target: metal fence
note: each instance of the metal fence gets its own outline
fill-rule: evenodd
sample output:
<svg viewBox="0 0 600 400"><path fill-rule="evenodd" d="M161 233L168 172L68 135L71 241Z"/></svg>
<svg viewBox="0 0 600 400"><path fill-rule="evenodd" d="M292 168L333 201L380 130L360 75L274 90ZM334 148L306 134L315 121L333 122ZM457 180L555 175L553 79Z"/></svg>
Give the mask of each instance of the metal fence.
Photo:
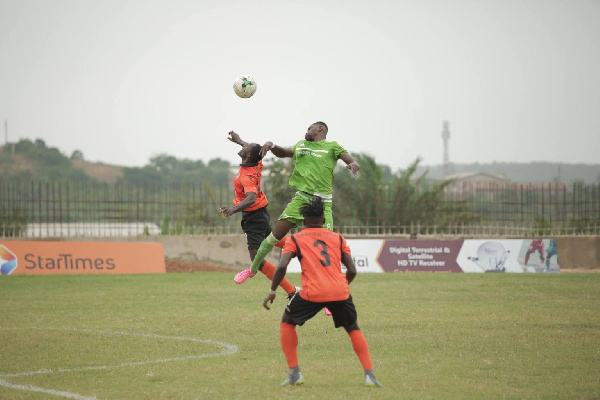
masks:
<svg viewBox="0 0 600 400"><path fill-rule="evenodd" d="M390 186L383 185L366 197L358 198L356 193L334 192L334 212L335 230L348 235L383 235L387 236L422 235L499 236L574 235L600 235L600 185L551 183L543 184L480 184L455 182L445 188L441 196L429 198L419 194L427 192L425 187L411 187L411 195L400 193ZM218 208L232 204L233 188L229 185L192 184L150 185L73 183L63 181L57 182L0 183L0 236L32 238L57 237L90 237L156 235L241 234L239 213L230 218L222 218ZM267 187L273 223L295 192L290 188L279 191Z"/></svg>

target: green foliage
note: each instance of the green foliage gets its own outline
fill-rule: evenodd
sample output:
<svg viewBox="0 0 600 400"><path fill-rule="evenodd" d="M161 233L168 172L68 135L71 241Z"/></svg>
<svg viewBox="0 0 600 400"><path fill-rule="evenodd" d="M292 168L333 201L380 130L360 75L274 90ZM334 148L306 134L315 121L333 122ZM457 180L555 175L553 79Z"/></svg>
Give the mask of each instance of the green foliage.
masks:
<svg viewBox="0 0 600 400"><path fill-rule="evenodd" d="M164 235L169 235L171 232L171 219L168 215L164 217L161 224L161 234Z"/></svg>
<svg viewBox="0 0 600 400"><path fill-rule="evenodd" d="M141 184L148 185L174 184L195 183L226 184L230 182L233 174L229 162L223 160L219 158L212 159L206 166L202 160L195 161L187 159L180 159L163 153L151 158L149 164L143 167L128 167L123 170L123 176L119 179L119 183Z"/></svg>
<svg viewBox="0 0 600 400"><path fill-rule="evenodd" d="M34 170L17 170L12 167L16 161L14 156L3 148L3 152L0 157L0 164L3 170L3 180L10 182L17 182L37 180L45 181L56 180L67 180L73 182L90 182L94 180L87 176L83 170L73 167L71 160L63 154L56 148L47 147L45 143L42 139L37 139L33 142L27 139L22 139L14 145L15 154L25 158L34 166Z"/></svg>
<svg viewBox="0 0 600 400"><path fill-rule="evenodd" d="M232 221L223 221L218 210L218 201L215 195L215 186L208 183L198 185L184 184L171 184L166 192L161 192L151 193L150 195L157 203L165 203L166 206L157 212L165 213L161 221L161 233L164 235L191 235L206 232L209 228L222 227Z"/></svg>
<svg viewBox="0 0 600 400"><path fill-rule="evenodd" d="M207 165L201 160L178 159L173 156L162 153L150 158L148 165L141 167L127 167L123 169L123 175L117 182L121 184L156 185L179 183L197 183L228 184L231 180L233 174L229 162L219 158L211 159ZM34 143L26 138L14 144L15 154L25 158L34 166L33 170L22 171L14 169L15 160L12 154L5 148L0 149L0 164L3 180L9 182L17 182L27 180L68 180L72 182L91 182L96 180L86 175L83 170L73 167L72 160L84 160L83 153L79 150L75 150L69 158L63 154L56 148L47 147L45 142L41 139L36 139Z"/></svg>
<svg viewBox="0 0 600 400"><path fill-rule="evenodd" d="M545 235L549 235L552 227L548 219L542 215L537 215L534 219L534 226L530 236L537 237L543 236Z"/></svg>
<svg viewBox="0 0 600 400"><path fill-rule="evenodd" d="M56 148L51 148L47 147L44 141L40 139L36 139L35 144L26 139L23 139L18 142L15 147L15 153L22 155L27 157L41 167L47 167L68 168L71 164L69 159Z"/></svg>
<svg viewBox="0 0 600 400"><path fill-rule="evenodd" d="M573 185L555 186L552 190L530 184L485 187L481 185L457 191L452 181L436 182L429 179L429 174L420 167L418 158L405 169L393 174L388 166L377 164L373 157L363 154L354 154L361 167L358 178L354 179L341 161L334 174L334 226L350 226L357 233L408 233L425 233L429 230L457 233L466 225L517 225L535 234L550 230L574 233L599 234L600 218L597 206L600 202L600 185L588 185L583 181L575 181ZM121 208L117 211L98 203L103 211L93 214L93 220L102 219L124 221L152 220L159 226L167 214L172 218L162 232L193 234L202 232L202 227L231 228L236 225L237 216L228 220L214 219L219 216L217 202L224 206L223 197L233 196L230 186L235 169L226 161L216 157L206 164L200 160L180 159L163 153L151 158L148 165L141 167L125 168L117 184L104 187L103 193L116 193L126 184L135 196L125 199L118 197L113 200ZM90 217L88 210L91 199L97 200L96 180L87 176L84 170L73 167L71 159L82 159L84 154L77 150L68 158L41 140L20 140L0 150L0 180L4 184L65 182L82 186L67 192L54 191L36 195L27 192L23 197L6 193L3 201L11 207L14 202L20 207L24 204L40 214L30 218L47 221L56 217L56 207L68 221L80 221ZM290 158L270 158L265 163L262 185L269 199L269 211L274 221L296 192L288 183L295 161ZM196 187L197 195L188 192L177 185L191 185ZM25 170L14 167L23 164L24 157L31 167ZM83 205L72 212L74 202L79 202ZM215 191L219 192L219 199L214 198ZM58 199L67 204L57 204Z"/></svg>
<svg viewBox="0 0 600 400"><path fill-rule="evenodd" d="M347 168L343 167L336 169L334 176L334 227L335 224L337 209L347 214L354 215L358 224L362 223L368 226L374 226L379 225L382 215L381 203L382 171L380 166L376 164L374 159L368 155L358 154L352 155L360 166L359 174L357 178L353 177Z"/></svg>
<svg viewBox="0 0 600 400"><path fill-rule="evenodd" d="M233 176L231 169L231 165L226 161L219 158L215 158L210 160L208 164L207 169L208 174L202 182L217 183L228 183L232 180Z"/></svg>
<svg viewBox="0 0 600 400"><path fill-rule="evenodd" d="M414 225L447 227L471 222L475 219L462 204L444 202L445 189L452 182L432 183L426 180L426 173L415 176L420 159L415 160L406 170L402 170L386 182L383 178L383 169L371 156L355 153L354 157L361 167L358 178L353 178L346 169L340 168L336 171L334 185L334 222L336 213L347 215L354 215L356 226L375 227L385 227L385 232L399 233L402 227Z"/></svg>
<svg viewBox="0 0 600 400"><path fill-rule="evenodd" d="M277 218L294 195L295 190L289 186L289 180L295 164L293 158L275 158L265 165L261 184L269 200L269 211L273 221Z"/></svg>
<svg viewBox="0 0 600 400"><path fill-rule="evenodd" d="M127 167L123 169L123 176L118 179L118 183L123 184L125 183L142 185L149 186L156 185L160 185L166 183L164 175L154 167L150 166L146 166L141 168L135 167Z"/></svg>
<svg viewBox="0 0 600 400"><path fill-rule="evenodd" d="M20 236L22 232L26 229L28 219L26 214L24 210L17 206L13 206L11 209L7 209L4 205L0 208L0 236L9 237L16 237Z"/></svg>
<svg viewBox="0 0 600 400"><path fill-rule="evenodd" d="M70 159L73 160L77 160L82 161L84 160L84 156L82 151L80 150L74 150L71 155Z"/></svg>

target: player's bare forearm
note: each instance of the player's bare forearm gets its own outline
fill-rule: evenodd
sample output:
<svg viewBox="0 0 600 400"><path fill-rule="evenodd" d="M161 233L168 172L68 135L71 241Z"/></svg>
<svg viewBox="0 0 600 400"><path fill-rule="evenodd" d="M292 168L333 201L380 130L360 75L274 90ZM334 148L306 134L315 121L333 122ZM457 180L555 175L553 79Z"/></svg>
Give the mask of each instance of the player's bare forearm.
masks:
<svg viewBox="0 0 600 400"><path fill-rule="evenodd" d="M220 210L221 213L228 217L235 213L242 211L250 206L255 203L256 198L256 194L252 192L248 192L246 197L243 201L232 207L221 207Z"/></svg>
<svg viewBox="0 0 600 400"><path fill-rule="evenodd" d="M346 278L349 284L353 281L356 276L357 272L351 255L347 253L343 253L342 256L341 260L347 270L346 274Z"/></svg>
<svg viewBox="0 0 600 400"><path fill-rule="evenodd" d="M286 268L283 269L277 268L275 273L274 273L271 290L275 290L279 286L285 276L286 272Z"/></svg>
<svg viewBox="0 0 600 400"><path fill-rule="evenodd" d="M235 132L230 130L228 140L229 140L241 146L246 146L248 143L241 139L241 137Z"/></svg>
<svg viewBox="0 0 600 400"><path fill-rule="evenodd" d="M360 167L353 157L349 154L348 153L344 153L339 156L339 158L347 164L347 168L351 171L352 175L356 177Z"/></svg>
<svg viewBox="0 0 600 400"><path fill-rule="evenodd" d="M281 257L278 265L273 277L271 288L271 290L276 290L285 276L287 271L287 267L290 261L294 254L292 253L283 253Z"/></svg>
<svg viewBox="0 0 600 400"><path fill-rule="evenodd" d="M272 304L276 296L275 293L276 290L285 276L287 270L287 266L292 257L292 253L284 253L281 257L279 264L275 272L273 277L271 289L269 293L263 301L263 307L268 310L271 308L267 305L270 303Z"/></svg>
<svg viewBox="0 0 600 400"><path fill-rule="evenodd" d="M276 145L272 145L270 149L270 150L276 157L281 158L289 158L293 157L293 153L291 149L292 148L286 148Z"/></svg>

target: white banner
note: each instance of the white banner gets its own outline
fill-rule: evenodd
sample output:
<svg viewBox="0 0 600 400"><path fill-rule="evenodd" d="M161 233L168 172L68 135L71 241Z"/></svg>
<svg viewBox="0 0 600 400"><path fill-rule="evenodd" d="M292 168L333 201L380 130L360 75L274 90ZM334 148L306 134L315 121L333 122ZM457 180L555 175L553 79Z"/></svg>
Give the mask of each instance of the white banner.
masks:
<svg viewBox="0 0 600 400"><path fill-rule="evenodd" d="M351 251L352 257L358 273L380 273L384 272L377 261L378 256L384 240L378 239L347 239L347 243ZM290 262L286 271L297 273L301 272L301 268L297 258L294 257ZM345 274L346 270L342 264L342 270Z"/></svg>
<svg viewBox="0 0 600 400"><path fill-rule="evenodd" d="M356 239L347 239L357 271L361 273L406 272L430 272L511 273L556 273L560 272L556 239L491 239L440 241L428 240L424 241L410 240ZM297 258L293 258L286 271L298 273L302 270ZM345 272L343 265L341 270Z"/></svg>

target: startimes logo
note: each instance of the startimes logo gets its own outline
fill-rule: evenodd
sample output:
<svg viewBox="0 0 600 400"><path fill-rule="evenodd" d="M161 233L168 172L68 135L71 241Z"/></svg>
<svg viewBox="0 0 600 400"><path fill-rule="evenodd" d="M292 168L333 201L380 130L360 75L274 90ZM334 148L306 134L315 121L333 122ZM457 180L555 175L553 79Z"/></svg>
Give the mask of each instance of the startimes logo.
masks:
<svg viewBox="0 0 600 400"><path fill-rule="evenodd" d="M17 267L17 259L14 253L7 248L3 245L0 245L0 275L10 275Z"/></svg>

